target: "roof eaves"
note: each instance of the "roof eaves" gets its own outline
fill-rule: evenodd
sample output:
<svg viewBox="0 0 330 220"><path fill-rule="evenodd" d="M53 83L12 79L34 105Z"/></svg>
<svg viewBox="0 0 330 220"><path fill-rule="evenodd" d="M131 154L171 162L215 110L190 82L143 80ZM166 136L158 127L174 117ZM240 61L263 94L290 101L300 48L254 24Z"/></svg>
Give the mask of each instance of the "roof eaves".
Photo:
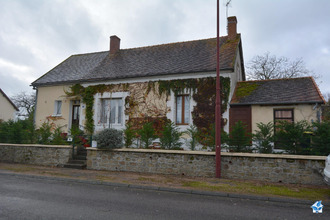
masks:
<svg viewBox="0 0 330 220"><path fill-rule="evenodd" d="M310 77L310 78L312 81L315 89L317 90L318 94L322 100L324 105L326 102L321 92L320 91L320 90L315 81L313 77Z"/></svg>
<svg viewBox="0 0 330 220"><path fill-rule="evenodd" d="M321 104L324 102L320 101L297 101L293 102L258 102L260 103L256 102L239 103L231 103L229 104L235 106L242 105L287 105L304 104L312 104L321 103Z"/></svg>

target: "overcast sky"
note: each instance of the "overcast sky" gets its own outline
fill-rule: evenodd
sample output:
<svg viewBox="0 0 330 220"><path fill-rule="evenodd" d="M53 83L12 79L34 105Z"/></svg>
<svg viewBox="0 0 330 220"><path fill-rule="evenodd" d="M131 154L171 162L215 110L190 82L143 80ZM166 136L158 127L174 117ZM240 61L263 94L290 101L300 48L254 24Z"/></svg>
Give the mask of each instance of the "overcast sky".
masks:
<svg viewBox="0 0 330 220"><path fill-rule="evenodd" d="M23 91L32 92L31 83L71 55L92 52L105 51L109 49L109 36L116 35L121 38L121 48L128 48L216 37L216 0L0 0L0 87L9 97ZM307 68L322 76L317 82L320 87L322 93L330 93L330 0L232 0L229 10L229 16L236 16L238 21L238 32L242 34L243 50L245 66L256 55L261 55L268 51L277 56L284 56L294 60L300 58L304 60ZM220 18L221 22L220 36L227 35L226 28L226 13L225 0L220 0Z"/></svg>

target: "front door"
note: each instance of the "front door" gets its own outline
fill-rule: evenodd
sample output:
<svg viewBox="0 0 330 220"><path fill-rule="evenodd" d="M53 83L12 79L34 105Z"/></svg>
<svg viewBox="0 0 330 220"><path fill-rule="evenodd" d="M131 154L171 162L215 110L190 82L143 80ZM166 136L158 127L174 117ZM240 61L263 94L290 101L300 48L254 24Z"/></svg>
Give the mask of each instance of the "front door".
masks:
<svg viewBox="0 0 330 220"><path fill-rule="evenodd" d="M73 105L72 112L72 126L70 127L75 127L79 128L79 124L80 112L80 105Z"/></svg>

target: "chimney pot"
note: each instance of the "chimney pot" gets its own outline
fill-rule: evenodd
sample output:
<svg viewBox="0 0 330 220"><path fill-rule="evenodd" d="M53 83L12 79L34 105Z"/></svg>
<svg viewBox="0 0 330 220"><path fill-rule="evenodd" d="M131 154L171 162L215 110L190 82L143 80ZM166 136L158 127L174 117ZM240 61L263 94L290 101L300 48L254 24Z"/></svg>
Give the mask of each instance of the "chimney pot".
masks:
<svg viewBox="0 0 330 220"><path fill-rule="evenodd" d="M110 37L110 54L115 54L116 52L120 50L120 38L115 35L111 36Z"/></svg>
<svg viewBox="0 0 330 220"><path fill-rule="evenodd" d="M228 38L231 40L235 39L237 34L237 21L236 16L231 16L233 17L228 17L227 19L228 23L227 28L228 34Z"/></svg>

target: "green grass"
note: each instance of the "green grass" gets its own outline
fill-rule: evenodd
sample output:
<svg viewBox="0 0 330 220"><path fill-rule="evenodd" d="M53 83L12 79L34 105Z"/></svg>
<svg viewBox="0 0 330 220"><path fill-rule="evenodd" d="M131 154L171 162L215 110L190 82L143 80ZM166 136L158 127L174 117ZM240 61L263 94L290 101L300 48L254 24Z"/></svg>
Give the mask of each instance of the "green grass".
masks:
<svg viewBox="0 0 330 220"><path fill-rule="evenodd" d="M258 184L247 182L241 182L233 181L232 184L225 183L221 183L211 184L206 182L198 181L188 181L183 183L183 187L187 187L202 190L215 191L236 193L249 194L253 194L267 196L280 196L296 198L302 199L317 200L330 200L330 189L323 187L319 188L300 186L298 187L294 185L291 186L285 185L282 186L273 184Z"/></svg>
<svg viewBox="0 0 330 220"><path fill-rule="evenodd" d="M38 169L31 167L25 166L27 167L13 167L5 166L0 168L4 170L9 170L15 172L24 172L37 171Z"/></svg>

